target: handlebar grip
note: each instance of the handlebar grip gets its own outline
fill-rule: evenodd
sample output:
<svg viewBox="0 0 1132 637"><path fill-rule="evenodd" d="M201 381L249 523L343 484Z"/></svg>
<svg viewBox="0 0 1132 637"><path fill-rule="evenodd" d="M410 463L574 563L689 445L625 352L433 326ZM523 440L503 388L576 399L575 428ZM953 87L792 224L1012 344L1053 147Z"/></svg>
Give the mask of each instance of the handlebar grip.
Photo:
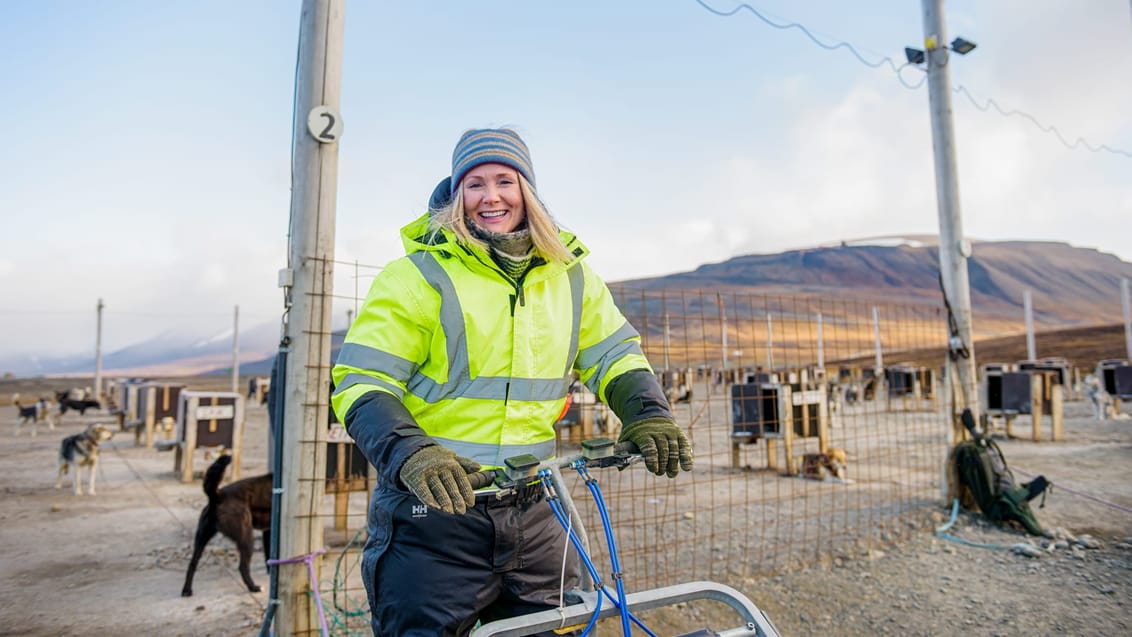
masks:
<svg viewBox="0 0 1132 637"><path fill-rule="evenodd" d="M623 441L615 444L614 449L615 453L639 454L639 450L636 444L630 441Z"/></svg>
<svg viewBox="0 0 1132 637"><path fill-rule="evenodd" d="M496 470L486 470L472 473L467 476L473 490L489 486L493 483L497 473Z"/></svg>

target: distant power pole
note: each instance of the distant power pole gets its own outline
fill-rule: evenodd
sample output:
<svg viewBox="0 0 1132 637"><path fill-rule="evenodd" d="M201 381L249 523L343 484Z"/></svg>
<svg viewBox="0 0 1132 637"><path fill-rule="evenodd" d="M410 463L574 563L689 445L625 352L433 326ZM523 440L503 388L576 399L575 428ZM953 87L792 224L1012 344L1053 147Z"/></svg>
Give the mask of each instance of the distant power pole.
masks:
<svg viewBox="0 0 1132 637"><path fill-rule="evenodd" d="M96 340L95 363L94 390L94 398L100 402L102 399L102 356L101 351L102 329L102 315L104 307L103 299L99 297L96 308Z"/></svg>
<svg viewBox="0 0 1132 637"><path fill-rule="evenodd" d="M1026 338L1027 348L1027 360L1036 360L1036 353L1034 329L1032 298L1031 291L1028 289L1024 291L1024 307L1026 331L1027 339Z"/></svg>
<svg viewBox="0 0 1132 637"><path fill-rule="evenodd" d="M722 369L726 370L728 365L727 346L727 323L725 307L723 302L721 293L717 292L717 301L720 317L721 341L721 347ZM726 384L726 378L723 383Z"/></svg>
<svg viewBox="0 0 1132 637"><path fill-rule="evenodd" d="M232 373L232 392L239 393L239 367L240 363L239 350L239 306L236 305L234 311L233 336Z"/></svg>
<svg viewBox="0 0 1132 637"><path fill-rule="evenodd" d="M977 368L973 344L973 329L967 260L971 252L970 244L963 236L953 130L950 83L948 66L950 55L942 10L943 0L922 0L927 78L931 111L934 160L940 230L939 253L943 292L951 312L949 346L953 369L958 373L958 401L952 414L953 439L958 440L963 437L964 428L957 417L965 409L970 409L977 423L979 419Z"/></svg>
<svg viewBox="0 0 1132 637"><path fill-rule="evenodd" d="M1132 297L1130 297L1129 280L1125 278L1121 281L1122 295L1122 300L1124 319L1124 325L1126 341L1126 350L1127 358L1132 362Z"/></svg>
<svg viewBox="0 0 1132 637"><path fill-rule="evenodd" d="M882 345L879 318L879 311L877 306L873 306L872 311L874 330L874 341L875 369L878 377L882 374L883 368L883 362Z"/></svg>
<svg viewBox="0 0 1132 637"><path fill-rule="evenodd" d="M771 373L774 368L774 362L773 353L774 343L773 330L772 315L768 312L766 316L766 326L767 338L766 342L767 352L767 373Z"/></svg>
<svg viewBox="0 0 1132 637"><path fill-rule="evenodd" d="M816 313L817 363L817 369L824 371L825 366L824 357L823 321L823 316L821 312Z"/></svg>
<svg viewBox="0 0 1132 637"><path fill-rule="evenodd" d="M324 522L316 515L323 505L330 381L333 275L338 157L341 126L340 107L344 0L302 0L292 137L292 189L287 269L279 274L286 305L283 341L287 346L286 363L278 373L284 380L281 433L275 444L280 461L275 469L279 486L278 528L277 558L304 556L324 547ZM321 628L326 633L323 615L309 595L308 573L302 562L277 567L278 590L269 604L280 604L275 623L277 635L311 634ZM315 559L312 582L320 581L322 559Z"/></svg>
<svg viewBox="0 0 1132 637"><path fill-rule="evenodd" d="M670 331L669 314L666 312L664 316L664 332L663 336L664 360L664 368L666 372L670 369Z"/></svg>

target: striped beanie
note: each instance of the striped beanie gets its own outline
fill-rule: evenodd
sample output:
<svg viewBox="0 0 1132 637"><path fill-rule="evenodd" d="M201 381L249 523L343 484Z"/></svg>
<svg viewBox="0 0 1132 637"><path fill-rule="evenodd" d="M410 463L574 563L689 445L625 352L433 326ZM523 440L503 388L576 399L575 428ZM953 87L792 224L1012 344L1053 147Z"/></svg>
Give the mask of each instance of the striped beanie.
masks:
<svg viewBox="0 0 1132 637"><path fill-rule="evenodd" d="M452 157L452 169L450 187L450 192L454 194L457 186L465 175L474 168L484 163L497 163L509 166L519 172L534 186L535 180L529 150L517 133L509 129L474 129L465 132L455 146Z"/></svg>

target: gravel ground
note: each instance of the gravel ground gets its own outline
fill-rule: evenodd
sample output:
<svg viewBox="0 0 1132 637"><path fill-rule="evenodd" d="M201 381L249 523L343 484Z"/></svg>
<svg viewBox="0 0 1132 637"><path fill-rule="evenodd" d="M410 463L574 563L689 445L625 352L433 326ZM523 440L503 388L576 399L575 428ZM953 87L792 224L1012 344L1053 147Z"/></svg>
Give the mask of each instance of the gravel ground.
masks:
<svg viewBox="0 0 1132 637"><path fill-rule="evenodd" d="M897 544L837 558L831 564L738 583L785 635L1105 635L1132 635L1132 439L1132 419L1095 421L1080 402L1067 405L1066 442L999 441L1019 478L1041 473L1056 484L1038 518L1055 538L1033 538L1018 531L989 525L973 514L961 512L949 532L967 544L936 537L931 531L949 520L950 510L942 504L901 523L908 527ZM194 598L179 597L193 529L204 501L199 482L181 484L172 474L172 456L134 446L130 436L116 436L104 451L97 496L80 498L54 489L56 449L61 438L105 417L104 413L70 418L54 430L16 437L11 426L0 431L0 537L0 635L255 635L262 617L267 593L249 594L237 578L234 546L225 540L214 540L197 576ZM659 635L679 634L706 624L718 629L734 626L734 614L700 603L655 612L648 618ZM249 408L249 443L259 444L266 417L261 407ZM249 447L243 474L251 476L265 469ZM261 555L253 560L253 575L266 584ZM1010 548L1019 542L1032 548L1022 553ZM616 635L607 623L600 634ZM970 543L1006 547L987 549Z"/></svg>

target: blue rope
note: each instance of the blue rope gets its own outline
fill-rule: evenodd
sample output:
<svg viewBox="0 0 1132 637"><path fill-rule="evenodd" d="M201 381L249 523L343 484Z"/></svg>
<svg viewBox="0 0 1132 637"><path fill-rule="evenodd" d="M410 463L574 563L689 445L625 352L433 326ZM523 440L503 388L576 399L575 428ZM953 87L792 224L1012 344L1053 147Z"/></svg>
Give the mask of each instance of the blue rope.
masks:
<svg viewBox="0 0 1132 637"><path fill-rule="evenodd" d="M1012 548L1011 546L996 544L989 544L977 543L950 535L946 531L956 522L959 506L959 500L957 497L953 502L951 516L950 520L942 526L936 528L934 532L936 536L961 544L978 548L997 549L1008 549Z"/></svg>
<svg viewBox="0 0 1132 637"><path fill-rule="evenodd" d="M585 483L596 503L601 519L609 551L611 566L616 588L623 632L624 635L630 635L631 631L629 623L628 606L624 585L610 519L599 488L594 480L589 474L585 466L581 464L575 467L580 476L584 479Z"/></svg>
<svg viewBox="0 0 1132 637"><path fill-rule="evenodd" d="M622 621L623 625L624 635L630 635L629 629L625 620L625 616L645 632L652 637L658 636L652 631L632 613L628 611L628 606L615 542L612 532L612 527L604 499L597 481L589 475L583 464L578 470L585 480L596 503L601 516L610 551L611 565L617 578L617 592L620 601L612 600L621 609L623 617Z"/></svg>
<svg viewBox="0 0 1132 637"><path fill-rule="evenodd" d="M548 490L547 500L560 525L568 532L570 540L578 553L591 576L597 591L601 591L598 597L598 607L591 620L591 625L597 618L602 594L607 598L619 609L627 609L628 605L622 603L610 593L609 588L603 584L596 567L581 542L572 526L568 524L564 510L558 496L554 494L552 478L549 470L540 470L539 475ZM651 637L659 637L648 628L644 623L631 612L628 613L630 621L644 631ZM631 634L628 629L623 628L625 637ZM599 511L603 506L603 501L599 499Z"/></svg>
<svg viewBox="0 0 1132 637"><path fill-rule="evenodd" d="M547 500L559 524L567 531L569 539L577 551L590 574L598 590L605 590L596 568L577 535L572 526L568 524L561 508L561 504L552 487L551 475L549 470L541 470L538 474L549 494ZM597 598L595 610L582 634L583 636L588 635L598 618L601 607L601 594Z"/></svg>

